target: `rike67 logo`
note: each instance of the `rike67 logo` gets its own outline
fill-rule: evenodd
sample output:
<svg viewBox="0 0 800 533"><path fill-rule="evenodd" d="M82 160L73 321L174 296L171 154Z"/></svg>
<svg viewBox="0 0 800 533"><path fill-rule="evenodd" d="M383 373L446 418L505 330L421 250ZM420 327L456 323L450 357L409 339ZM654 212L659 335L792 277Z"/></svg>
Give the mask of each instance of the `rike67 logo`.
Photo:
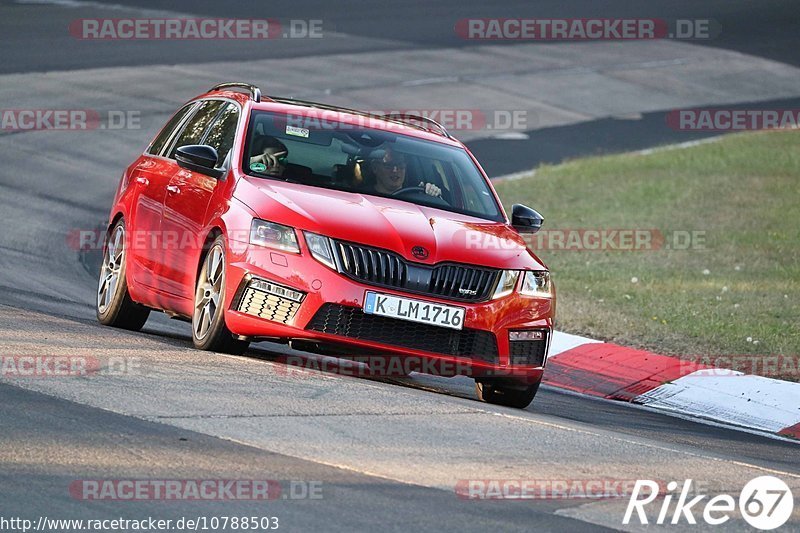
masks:
<svg viewBox="0 0 800 533"><path fill-rule="evenodd" d="M730 494L720 494L712 497L702 494L697 495L692 489L692 479L686 479L680 489L678 482L672 481L667 484L666 494L660 491L658 482L650 480L636 480L622 523L626 525L637 519L641 525L647 525L653 518L653 511L659 510L654 522L659 525L670 524L697 524L700 517L706 524L717 526L728 522L737 511L737 502L739 514L752 527L761 530L773 530L785 524L792 515L794 506L793 493L785 482L775 476L760 476L748 482L739 494L738 501ZM660 496L664 496L659 509L658 504L651 506Z"/></svg>

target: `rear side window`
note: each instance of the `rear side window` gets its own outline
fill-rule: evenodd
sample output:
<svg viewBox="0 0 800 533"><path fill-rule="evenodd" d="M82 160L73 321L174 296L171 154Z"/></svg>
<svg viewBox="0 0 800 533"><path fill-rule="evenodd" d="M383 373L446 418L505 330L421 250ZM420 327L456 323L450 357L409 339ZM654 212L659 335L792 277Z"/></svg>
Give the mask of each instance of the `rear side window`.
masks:
<svg viewBox="0 0 800 533"><path fill-rule="evenodd" d="M217 115L224 103L218 100L210 100L202 103L198 109L186 125L174 143L170 152L170 158L174 158L177 148L182 146L199 144L207 128L211 122Z"/></svg>
<svg viewBox="0 0 800 533"><path fill-rule="evenodd" d="M151 145L147 152L148 154L155 155L160 155L168 141L172 137L175 130L182 122L186 115L194 108L195 104L194 102L185 106L181 109L168 121Z"/></svg>
<svg viewBox="0 0 800 533"><path fill-rule="evenodd" d="M221 167L223 164L234 143L238 123L239 115L238 107L236 105L229 103L225 107L209 130L203 143L215 148L218 154L217 167Z"/></svg>

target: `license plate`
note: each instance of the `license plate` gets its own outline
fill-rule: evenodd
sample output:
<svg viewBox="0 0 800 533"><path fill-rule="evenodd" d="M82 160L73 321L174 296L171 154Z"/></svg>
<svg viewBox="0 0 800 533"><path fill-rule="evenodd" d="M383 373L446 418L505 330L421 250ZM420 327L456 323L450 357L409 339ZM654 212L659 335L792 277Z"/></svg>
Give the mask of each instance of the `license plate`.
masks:
<svg viewBox="0 0 800 533"><path fill-rule="evenodd" d="M383 294L367 291L363 309L365 313L383 316L460 330L463 326L465 308L438 304L414 299Z"/></svg>

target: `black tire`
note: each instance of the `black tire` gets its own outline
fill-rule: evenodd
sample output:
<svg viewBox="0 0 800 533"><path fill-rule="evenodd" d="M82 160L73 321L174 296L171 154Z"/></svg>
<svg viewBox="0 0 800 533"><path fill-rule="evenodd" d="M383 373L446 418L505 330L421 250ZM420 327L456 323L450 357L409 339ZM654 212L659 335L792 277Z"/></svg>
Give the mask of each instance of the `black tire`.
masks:
<svg viewBox="0 0 800 533"><path fill-rule="evenodd" d="M498 380L484 381L476 380L475 385L478 399L487 403L522 409L526 408L534 399L538 391L541 382L541 378L532 384L522 384L518 382Z"/></svg>
<svg viewBox="0 0 800 533"><path fill-rule="evenodd" d="M96 299L96 313L98 320L101 324L133 331L139 331L145 324L150 313L150 309L134 302L131 298L128 290L126 276L125 226L124 220L120 219L106 236L104 243L103 262L100 269Z"/></svg>
<svg viewBox="0 0 800 533"><path fill-rule="evenodd" d="M192 323L193 344L198 350L213 351L239 355L245 352L249 346L249 342L236 339L225 324L223 303L226 287L226 265L224 237L218 236L203 256L201 266L196 285ZM216 301L210 296L217 293Z"/></svg>

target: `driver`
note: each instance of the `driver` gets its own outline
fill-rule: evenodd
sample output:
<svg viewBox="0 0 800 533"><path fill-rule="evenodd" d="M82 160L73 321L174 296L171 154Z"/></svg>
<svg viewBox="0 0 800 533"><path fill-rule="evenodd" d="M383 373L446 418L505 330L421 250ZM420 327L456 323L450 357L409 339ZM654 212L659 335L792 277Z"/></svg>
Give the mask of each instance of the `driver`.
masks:
<svg viewBox="0 0 800 533"><path fill-rule="evenodd" d="M404 155L387 148L381 157L376 157L370 160L370 167L375 177L375 182L372 187L375 193L386 195L391 195L404 188L405 184L407 163ZM436 197L441 197L441 189L433 183L426 183L420 180L418 187L424 190L426 194Z"/></svg>

